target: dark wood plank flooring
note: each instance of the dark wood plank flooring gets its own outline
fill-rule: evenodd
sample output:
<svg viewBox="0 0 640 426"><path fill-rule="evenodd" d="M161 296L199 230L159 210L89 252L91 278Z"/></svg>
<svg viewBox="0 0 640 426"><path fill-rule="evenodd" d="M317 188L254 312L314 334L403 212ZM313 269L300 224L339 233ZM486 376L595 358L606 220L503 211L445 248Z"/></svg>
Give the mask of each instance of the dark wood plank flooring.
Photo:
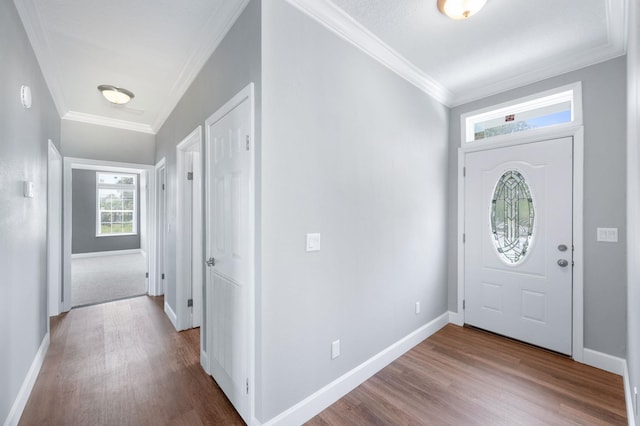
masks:
<svg viewBox="0 0 640 426"><path fill-rule="evenodd" d="M448 325L404 355L311 420L308 426L345 425L541 425L627 425L622 377L575 362L566 357L479 330Z"/></svg>
<svg viewBox="0 0 640 426"><path fill-rule="evenodd" d="M163 311L163 297L151 298L147 296L76 309L52 319L51 343L42 368L20 422L21 425L180 425L222 424L226 425L245 424L211 377L207 376L199 362L199 329L177 333Z"/></svg>
<svg viewBox="0 0 640 426"><path fill-rule="evenodd" d="M565 357L477 330L449 325L400 358L310 421L311 426L338 425L561 425L567 424L606 425L627 424L622 378L575 362ZM163 311L163 298L142 297L77 309L53 319L50 348L21 420L20 425L160 425L243 424L242 420L218 387L199 365L199 329L176 333Z"/></svg>

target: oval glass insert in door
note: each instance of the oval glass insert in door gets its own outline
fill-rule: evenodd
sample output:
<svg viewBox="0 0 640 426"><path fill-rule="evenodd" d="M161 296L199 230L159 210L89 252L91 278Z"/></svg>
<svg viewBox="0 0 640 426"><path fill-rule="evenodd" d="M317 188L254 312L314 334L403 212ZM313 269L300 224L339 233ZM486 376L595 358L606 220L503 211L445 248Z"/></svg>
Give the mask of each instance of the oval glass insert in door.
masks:
<svg viewBox="0 0 640 426"><path fill-rule="evenodd" d="M522 261L528 252L533 236L535 209L530 189L522 174L516 170L508 170L501 176L496 185L491 202L491 229L493 237L493 242L500 258L508 264L516 264Z"/></svg>

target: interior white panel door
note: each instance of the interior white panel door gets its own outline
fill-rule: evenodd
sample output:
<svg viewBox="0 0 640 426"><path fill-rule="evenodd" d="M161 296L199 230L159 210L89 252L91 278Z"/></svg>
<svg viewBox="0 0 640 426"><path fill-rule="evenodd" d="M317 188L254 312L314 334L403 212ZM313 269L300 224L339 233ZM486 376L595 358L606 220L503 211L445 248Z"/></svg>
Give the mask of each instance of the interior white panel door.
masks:
<svg viewBox="0 0 640 426"><path fill-rule="evenodd" d="M252 166L249 142L251 120L250 101L246 99L221 118L207 127L207 201L209 205L207 211L207 257L211 266L207 269L207 302L206 315L208 338L208 352L211 374L245 421L249 421L248 362L248 288L250 284L253 258L252 254L250 210L252 208L250 187L252 179Z"/></svg>
<svg viewBox="0 0 640 426"><path fill-rule="evenodd" d="M572 354L572 194L573 143L572 138L564 138L465 154L465 323L565 354ZM497 184L504 175L503 185Z"/></svg>

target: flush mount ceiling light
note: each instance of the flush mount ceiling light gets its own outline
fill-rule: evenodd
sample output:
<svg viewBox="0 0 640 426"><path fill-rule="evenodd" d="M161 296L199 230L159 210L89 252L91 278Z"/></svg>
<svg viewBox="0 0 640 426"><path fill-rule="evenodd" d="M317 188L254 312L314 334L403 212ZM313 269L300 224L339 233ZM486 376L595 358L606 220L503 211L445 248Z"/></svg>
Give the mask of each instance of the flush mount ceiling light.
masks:
<svg viewBox="0 0 640 426"><path fill-rule="evenodd" d="M475 14L483 8L487 1L488 0L438 0L437 3L438 8L442 13L451 18L457 20L467 19Z"/></svg>
<svg viewBox="0 0 640 426"><path fill-rule="evenodd" d="M120 105L128 103L135 96L132 92L126 89L120 88L110 85L99 85L98 89L109 102Z"/></svg>

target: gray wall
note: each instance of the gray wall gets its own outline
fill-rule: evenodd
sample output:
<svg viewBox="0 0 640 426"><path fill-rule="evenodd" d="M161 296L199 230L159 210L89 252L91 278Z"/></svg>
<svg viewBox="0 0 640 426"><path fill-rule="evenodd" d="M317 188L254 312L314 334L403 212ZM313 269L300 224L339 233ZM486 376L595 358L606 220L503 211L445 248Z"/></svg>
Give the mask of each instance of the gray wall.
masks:
<svg viewBox="0 0 640 426"><path fill-rule="evenodd" d="M637 2L633 1L628 3L630 8L628 59L628 152L628 215L627 219L628 229L628 262L627 339L627 359L631 389L635 387L640 387L640 264L638 260L640 256L640 145L640 12L640 7ZM635 416L635 424L640 424L640 416Z"/></svg>
<svg viewBox="0 0 640 426"><path fill-rule="evenodd" d="M626 354L626 139L626 79L625 58L621 57L606 62L467 104L452 109L449 130L450 136L449 159L449 209L450 213L448 258L449 256L449 310L457 312L457 251L456 247L457 225L457 150L460 145L460 115L466 112L507 101L577 81L582 81L583 95L584 141L584 318L584 347L623 358ZM619 229L619 243L599 243L595 241L597 227L615 227Z"/></svg>
<svg viewBox="0 0 640 426"><path fill-rule="evenodd" d="M0 399L0 423L4 423L44 337L47 332L46 234L47 194L47 139L51 138L59 149L60 120L12 0L2 0L0 4L0 101L0 273ZM32 88L33 108L25 111L20 102L20 88L24 83ZM23 181L33 181L35 198L23 198Z"/></svg>
<svg viewBox="0 0 640 426"><path fill-rule="evenodd" d="M447 311L446 256L448 109L282 0L263 2L263 72L262 219L262 276L258 325L260 351L257 416L263 422L282 412L423 325ZM305 253L305 234L309 232L321 232L321 252ZM341 339L341 357L330 360L330 342ZM416 300L423 305L419 316L413 312Z"/></svg>
<svg viewBox="0 0 640 426"><path fill-rule="evenodd" d="M96 237L96 211L97 207L96 194L96 170L89 170L73 169L72 174L72 254L108 251L140 249L140 176L138 176L138 190L136 196L137 209L138 233L134 235Z"/></svg>
<svg viewBox="0 0 640 426"><path fill-rule="evenodd" d="M61 120L61 135L62 153L65 157L69 157L140 164L154 164L155 154L155 136L150 134L67 120Z"/></svg>
<svg viewBox="0 0 640 426"><path fill-rule="evenodd" d="M206 119L243 88L251 82L255 82L256 104L258 111L256 129L260 126L260 37L260 1L252 0L248 5L206 64L164 124L156 136L157 147L155 161L166 158L167 182L167 222L171 230L175 229L176 217L176 145L181 141L199 125L203 126ZM165 300L175 312L176 294L176 269L175 234L171 232L168 238L168 260L165 284ZM202 167L204 171L204 155ZM259 138L256 143L259 147Z"/></svg>

